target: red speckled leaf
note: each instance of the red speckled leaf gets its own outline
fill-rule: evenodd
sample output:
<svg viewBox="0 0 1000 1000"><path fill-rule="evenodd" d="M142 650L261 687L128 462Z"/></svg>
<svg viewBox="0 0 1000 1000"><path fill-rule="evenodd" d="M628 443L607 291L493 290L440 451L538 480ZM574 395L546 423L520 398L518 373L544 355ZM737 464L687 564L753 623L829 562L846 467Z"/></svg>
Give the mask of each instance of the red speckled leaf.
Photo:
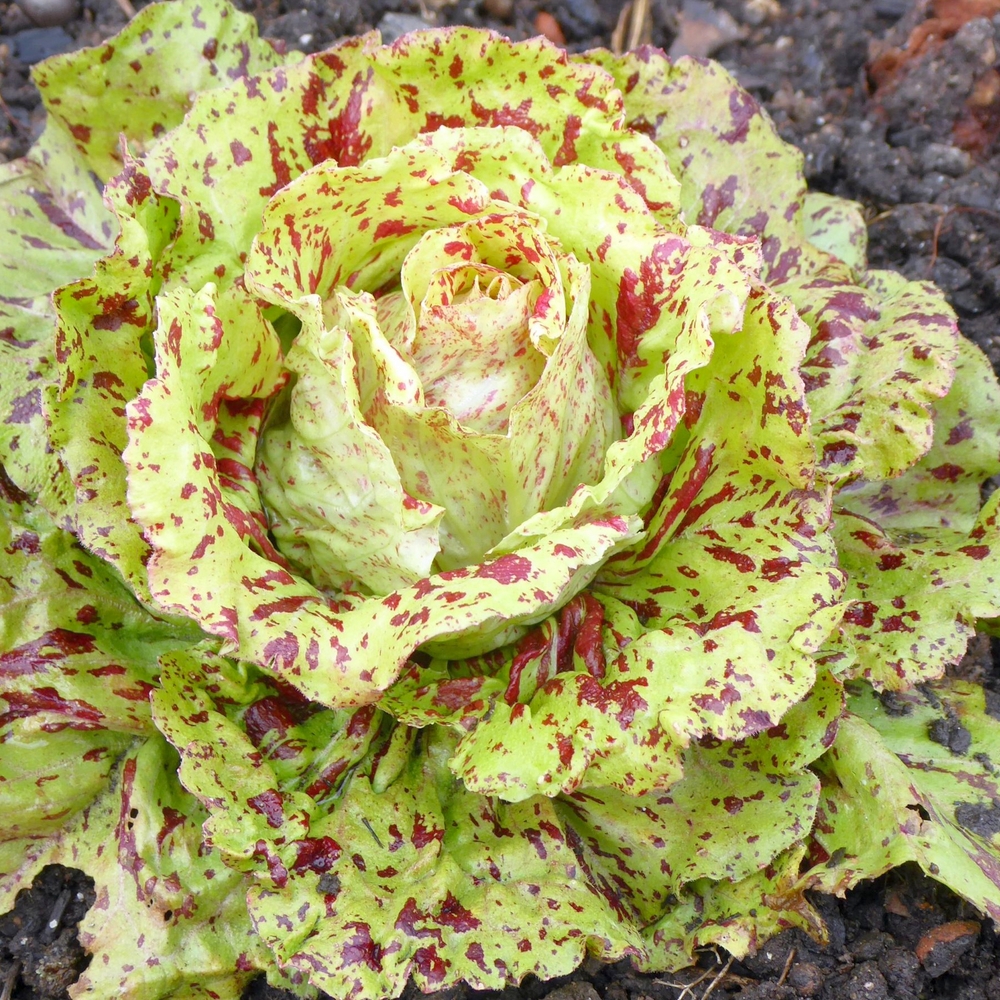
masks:
<svg viewBox="0 0 1000 1000"><path fill-rule="evenodd" d="M98 261L92 276L67 285L55 292L54 301L58 317L54 348L58 381L45 387L45 409L50 437L70 475L77 503L58 513L70 519L82 540L91 550L116 567L140 597L149 598L144 565L149 549L125 502L125 470L120 458L126 442L125 404L137 394L147 376L150 348L149 334L153 326L154 267L171 236L177 217L176 206L151 194L146 173L139 163L130 160L125 170L107 188L109 201L116 213L120 229L114 252Z"/></svg>
<svg viewBox="0 0 1000 1000"><path fill-rule="evenodd" d="M840 893L863 879L876 877L890 868L911 861L996 920L1000 917L997 892L1000 885L1000 867L997 862L997 804L1000 794L995 763L1000 757L1000 726L993 714L992 698L977 685L951 679L881 700L868 685L857 685L833 747L816 765L823 788L810 857L815 864L803 874L803 885Z"/></svg>
<svg viewBox="0 0 1000 1000"><path fill-rule="evenodd" d="M41 509L28 505L0 469L0 778L4 807L0 812L0 871L9 872L48 849L50 837L61 836L66 825L103 790L114 762L133 736L150 732L148 698L158 672L157 654L196 642L201 635L190 624L154 617L142 609L109 567L83 549L72 535L57 528Z"/></svg>
<svg viewBox="0 0 1000 1000"><path fill-rule="evenodd" d="M33 74L53 126L69 134L81 161L104 182L121 170L120 135L124 134L132 151L143 151L182 121L196 94L231 84L286 61L269 43L258 39L256 21L222 0L201 0L196 4L157 5L142 11L112 40L96 48L54 57L37 66Z"/></svg>
<svg viewBox="0 0 1000 1000"><path fill-rule="evenodd" d="M954 380L945 398L934 403L934 441L929 451L904 474L884 481L858 481L838 491L837 504L872 520L901 539L908 533L919 533L940 528L967 532L973 529L981 507L980 485L1000 472L1000 388L988 359L973 342L959 338Z"/></svg>
<svg viewBox="0 0 1000 1000"><path fill-rule="evenodd" d="M788 291L813 333L802 370L807 389L820 468L825 479L838 484L860 477L870 480L891 479L915 463L930 447L934 431L934 406L949 390L958 356L958 333L955 320L941 293L929 284L912 282L890 272L870 272L859 287L845 286L826 272Z"/></svg>
<svg viewBox="0 0 1000 1000"><path fill-rule="evenodd" d="M843 511L834 516L834 530L841 562L850 577L846 596L854 602L841 623L840 642L832 647L839 669L849 669L848 676L863 676L880 689L901 690L942 675L947 665L959 662L974 631L976 618L993 618L1000 615L1000 571L997 558L998 544L997 512L1000 495L995 493L970 531L938 528L895 534L883 530L871 520ZM840 652L848 653L846 662L841 662Z"/></svg>
<svg viewBox="0 0 1000 1000"><path fill-rule="evenodd" d="M27 887L43 865L60 864L79 869L95 881L96 901L79 925L80 944L92 958L74 988L96 996L140 1000L175 997L236 1000L259 969L270 963L268 953L252 930L245 903L247 884L243 876L225 867L219 853L204 846L200 824L206 816L195 799L176 783L176 753L160 736L113 745L113 754L103 757L107 778L87 807L73 819L64 818L60 832L18 860L19 867L0 878L0 905L11 906L16 892ZM58 738L52 741L52 764L58 764Z"/></svg>

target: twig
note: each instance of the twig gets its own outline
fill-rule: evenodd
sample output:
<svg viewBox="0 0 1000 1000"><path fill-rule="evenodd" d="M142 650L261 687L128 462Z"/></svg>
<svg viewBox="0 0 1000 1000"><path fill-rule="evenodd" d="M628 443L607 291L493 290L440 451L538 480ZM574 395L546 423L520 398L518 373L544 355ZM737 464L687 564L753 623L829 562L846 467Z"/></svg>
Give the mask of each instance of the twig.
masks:
<svg viewBox="0 0 1000 1000"><path fill-rule="evenodd" d="M130 0L115 0L120 8L130 20L135 17L136 11Z"/></svg>
<svg viewBox="0 0 1000 1000"><path fill-rule="evenodd" d="M15 959L7 972L3 982L2 990L0 990L0 1000L10 1000L13 990L21 971L21 964L19 959Z"/></svg>
<svg viewBox="0 0 1000 1000"><path fill-rule="evenodd" d="M678 983L657 979L653 981L654 983L676 989L681 991L674 1000L685 1000L685 997L689 995L693 996L693 989L712 974L712 970L706 970L698 977L688 984Z"/></svg>
<svg viewBox="0 0 1000 1000"><path fill-rule="evenodd" d="M719 972L712 981L704 992L702 993L701 1000L707 1000L716 987L726 976L735 959L731 955L724 967Z"/></svg>
<svg viewBox="0 0 1000 1000"><path fill-rule="evenodd" d="M650 11L649 0L635 0L631 20L628 46L629 50L637 49L642 42L645 34Z"/></svg>
<svg viewBox="0 0 1000 1000"><path fill-rule="evenodd" d="M21 123L15 118L2 96L0 96L0 110L2 110L12 128L17 131L21 131L23 127Z"/></svg>
<svg viewBox="0 0 1000 1000"><path fill-rule="evenodd" d="M381 841L370 822L367 818L363 817L362 816L361 821L373 838L380 849L384 849L384 846Z"/></svg>
<svg viewBox="0 0 1000 1000"><path fill-rule="evenodd" d="M49 943L54 939L72 895L70 889L64 889L58 897L51 912L46 926L41 935L41 938L44 943Z"/></svg>
<svg viewBox="0 0 1000 1000"><path fill-rule="evenodd" d="M621 55L628 50L634 50L650 39L649 25L650 17L650 0L632 0L623 6L611 35L611 48L615 55Z"/></svg>
<svg viewBox="0 0 1000 1000"><path fill-rule="evenodd" d="M927 271L929 279L932 275L934 266L938 257L938 244L940 235L947 218L953 214L964 213L980 214L990 216L996 219L1000 218L1000 213L990 209L973 206L948 206L939 216L933 232L932 252Z"/></svg>
<svg viewBox="0 0 1000 1000"><path fill-rule="evenodd" d="M792 947L785 962L783 970L777 984L779 987L784 984L796 955L796 948Z"/></svg>
<svg viewBox="0 0 1000 1000"><path fill-rule="evenodd" d="M626 29L634 5L630 2L624 5L621 10L610 39L612 52L618 56L622 55L624 50L624 41Z"/></svg>

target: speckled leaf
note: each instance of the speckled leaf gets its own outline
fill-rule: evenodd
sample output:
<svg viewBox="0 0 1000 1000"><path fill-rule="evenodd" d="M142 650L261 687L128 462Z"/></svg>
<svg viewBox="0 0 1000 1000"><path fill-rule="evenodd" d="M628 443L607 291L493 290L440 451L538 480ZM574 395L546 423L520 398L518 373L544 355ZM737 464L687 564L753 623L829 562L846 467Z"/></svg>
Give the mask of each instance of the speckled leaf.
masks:
<svg viewBox="0 0 1000 1000"><path fill-rule="evenodd" d="M121 229L112 253L98 261L92 276L64 286L53 296L58 317L55 347L58 379L45 387L44 396L50 437L69 473L77 502L59 513L70 519L85 545L116 568L141 598L149 599L144 564L150 551L125 502L125 470L120 458L127 441L124 405L139 392L147 376L156 285L155 266L172 233L177 218L176 207L150 193L149 179L141 165L130 159L125 169L106 189Z"/></svg>
<svg viewBox="0 0 1000 1000"><path fill-rule="evenodd" d="M579 851L592 878L623 893L643 926L660 918L671 893L701 879L739 881L762 869L809 834L818 800L819 782L807 767L833 743L842 704L841 687L826 674L820 676L811 695L790 711L781 725L737 744L707 738L689 747L683 757L685 777L667 790L638 798L608 789L589 789L555 801L558 813L580 839Z"/></svg>
<svg viewBox="0 0 1000 1000"><path fill-rule="evenodd" d="M780 139L769 116L721 65L685 57L671 63L662 51L646 46L618 58L600 49L575 58L599 64L612 74L624 94L626 125L648 135L660 147L681 183L680 204L687 222L736 234L761 237L765 280L774 285L813 272L828 258L825 251L807 241L802 228L806 193L801 152Z"/></svg>
<svg viewBox="0 0 1000 1000"><path fill-rule="evenodd" d="M243 876L225 867L219 854L203 846L200 825L205 816L195 799L176 783L176 753L159 736L113 747L118 762L104 757L104 767L115 764L98 795L45 844L22 857L20 867L0 879L0 905L10 905L17 890L27 887L38 870L49 863L81 869L94 880L97 899L79 926L81 946L93 957L74 989L75 995L114 996L130 1000L237 1000L256 971L268 964L268 954L252 930L245 903L246 883ZM68 741L55 733L53 760Z"/></svg>
<svg viewBox="0 0 1000 1000"><path fill-rule="evenodd" d="M975 526L982 503L980 485L1000 472L1000 387L988 359L973 342L959 337L954 380L945 398L934 404L934 441L929 451L903 475L884 481L858 481L838 490L837 504L874 522L903 542L907 534L934 533L938 528L969 533Z"/></svg>
<svg viewBox="0 0 1000 1000"><path fill-rule="evenodd" d="M51 120L71 136L80 161L104 183L121 169L120 135L136 153L155 145L157 139L180 123L191 106L193 95L242 80L285 61L268 42L258 39L256 22L223 0L200 0L196 3L156 3L141 11L114 39L98 47L53 57L35 67L33 75Z"/></svg>
<svg viewBox="0 0 1000 1000"><path fill-rule="evenodd" d="M49 440L49 431L43 409L41 382L54 377L54 311L49 299L39 298L32 300L0 300L0 371L4 372L0 385L0 463L11 480L51 512L68 510L72 503L72 485L60 458Z"/></svg>
<svg viewBox="0 0 1000 1000"><path fill-rule="evenodd" d="M225 274L229 281L240 268L240 257L259 228L259 214L267 199L312 165L328 161L350 166L384 154L424 132L445 128L513 125L540 141L548 158L560 163L584 162L631 174L634 187L644 193L665 220L674 220L677 184L646 137L621 129L620 99L607 76L595 68L571 65L562 52L540 39L517 44L476 29L459 28L409 36L392 46L379 47L373 35L347 40L327 51L239 83L228 91L202 95L181 127L163 139L147 158L156 190L176 198L185 208L173 254L174 271L200 283ZM537 80L527 94L522 91L526 80Z"/></svg>
<svg viewBox="0 0 1000 1000"><path fill-rule="evenodd" d="M232 866L254 870L259 886L249 897L254 924L293 981L309 982L337 995L365 997L400 991L411 971L425 987L465 980L498 986L533 969L551 969L550 975L575 967L588 947L611 958L636 949L636 930L619 926L618 914L578 871L549 801L511 807L465 792L449 776L446 763L454 741L444 734L392 726L370 707L354 713L323 711L305 701L277 698L271 684L222 659L184 654L164 660L164 688L153 697L156 718L182 753L181 779L211 811L204 831ZM199 688L211 677L215 690L212 698ZM538 899L553 900L539 912Z"/></svg>
<svg viewBox="0 0 1000 1000"><path fill-rule="evenodd" d="M545 978L570 972L588 952L607 960L641 952L637 928L621 920L620 909L594 886L578 860L550 800L541 798L511 806L466 792L450 778L446 764L452 741L438 730L408 743L412 752L386 790L377 792L367 774L357 774L335 812L313 821L308 838L298 841L298 862L286 877L251 891L250 908L257 932L272 946L280 965L300 971L315 986L345 999L398 994L411 975L422 990L440 989L463 979L478 988L500 988L532 971Z"/></svg>
<svg viewBox="0 0 1000 1000"><path fill-rule="evenodd" d="M866 252L867 254L868 232L861 206L854 202L818 191L810 191L805 196L802 216L803 234L809 242L843 261L856 276L863 276L867 268Z"/></svg>
<svg viewBox="0 0 1000 1000"><path fill-rule="evenodd" d="M845 286L831 280L828 272L788 290L813 333L802 371L806 384L819 463L825 478L838 484L860 477L873 481L897 476L921 458L932 444L934 407L950 388L958 355L958 332L953 314L939 291L927 283L911 282L889 271L870 271L861 287Z"/></svg>
<svg viewBox="0 0 1000 1000"><path fill-rule="evenodd" d="M56 528L46 513L27 504L5 478L0 465L0 801L0 872L10 872L47 850L52 837L62 836L66 826L104 790L111 767L134 735L150 732L148 695L156 678L158 652L195 643L200 635L190 624L154 617L142 609L109 567L83 549L71 534Z"/></svg>
<svg viewBox="0 0 1000 1000"><path fill-rule="evenodd" d="M594 59L614 74L625 95L627 122L654 138L682 183L681 201L687 220L735 234L760 237L765 279L790 297L814 332L804 371L824 473L835 482L862 474L872 479L893 477L915 462L929 446L932 434L930 406L947 391L955 356L955 323L941 296L929 288L886 273L864 276L865 235L856 208L838 199L806 194L799 152L782 143L765 111L721 67L683 58L672 65L656 50L646 49L617 58L598 51L579 58Z"/></svg>
<svg viewBox="0 0 1000 1000"><path fill-rule="evenodd" d="M123 167L120 138L123 133L134 150L142 150L179 123L190 106L191 96L284 61L268 43L256 40L256 23L223 0L204 0L197 5L153 4L139 13L114 40L97 47L54 57L35 67L34 76L46 107L49 122L42 138L24 159L0 165L0 230L6 249L18 248L0 262L0 297L29 297L47 293L59 286L87 275L96 259L109 250L116 234L115 219L102 202L100 187Z"/></svg>
<svg viewBox="0 0 1000 1000"><path fill-rule="evenodd" d="M0 237L6 250L0 261L0 301L27 305L32 299L43 297L61 284L88 274L96 260L110 249L115 233L115 219L102 202L100 188L94 184L72 146L71 138L51 124L28 158L0 164ZM20 324L15 321L3 339L25 339ZM9 318L4 320L0 332L7 331Z"/></svg>
<svg viewBox="0 0 1000 1000"><path fill-rule="evenodd" d="M862 879L876 877L890 868L911 861L995 919L1000 919L1000 866L996 860L1000 831L1000 787L994 762L1000 759L1000 725L988 710L982 687L964 682L946 681L882 700L866 685L858 686L831 751L817 763L823 787L812 851L816 864L804 874L805 883L830 891L842 892Z"/></svg>
<svg viewBox="0 0 1000 1000"><path fill-rule="evenodd" d="M843 511L834 516L834 529L839 555L849 579L846 597L854 602L844 617L840 631L843 646L849 654L849 676L863 676L880 689L900 690L943 675L945 667L960 660L974 631L976 619L1000 616L1000 540L997 525L999 494L994 494L971 531L932 527L910 533L889 534L868 519Z"/></svg>
<svg viewBox="0 0 1000 1000"><path fill-rule="evenodd" d="M31 718L37 727L68 725L84 730L104 730L137 733L149 732L148 694L158 670L156 657L163 651L197 642L201 633L188 622L153 616L143 609L108 566L83 549L72 535L57 528L43 511L26 507L4 496L0 484L0 726L19 718Z"/></svg>
<svg viewBox="0 0 1000 1000"><path fill-rule="evenodd" d="M754 954L764 947L768 939L792 927L800 928L819 941L827 941L827 929L807 897L799 872L806 849L801 844L781 854L768 866L737 882L698 880L677 892L677 902L666 910L663 916L643 931L648 954L645 960L633 961L639 970L653 972L680 968L696 963L696 950L721 946L733 955Z"/></svg>

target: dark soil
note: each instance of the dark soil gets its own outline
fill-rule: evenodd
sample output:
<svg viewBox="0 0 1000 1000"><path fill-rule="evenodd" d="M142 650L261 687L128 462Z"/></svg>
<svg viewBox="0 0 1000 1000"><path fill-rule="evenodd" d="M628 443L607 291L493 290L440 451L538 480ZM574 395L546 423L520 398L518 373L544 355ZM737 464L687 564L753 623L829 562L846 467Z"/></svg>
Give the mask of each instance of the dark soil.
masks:
<svg viewBox="0 0 1000 1000"><path fill-rule="evenodd" d="M486 25L518 39L542 32L578 51L620 38L653 42L674 54L710 55L724 63L768 109L783 136L804 150L807 176L814 187L861 201L870 220L871 264L936 281L947 293L965 331L1000 367L1000 0L650 0L644 20L616 0L237 0L261 22L263 34L303 51L322 48L340 36L379 26L387 39L422 25L463 24ZM908 867L850 892L846 900L816 899L828 923L831 943L823 949L799 932L785 932L743 963L706 952L697 968L658 976L637 975L626 962L607 967L588 962L572 976L544 983L532 979L501 993L478 994L461 986L439 995L448 1000L515 1000L706 1000L710 994L752 1000L918 1000L1000 1000L1000 948L994 928L953 895ZM74 929L93 899L92 885L81 873L53 866L0 922L0 1000L61 997L86 963ZM21 156L41 130L44 114L28 76L29 65L50 54L103 40L126 23L130 0L33 0L39 6L71 10L68 21L39 28L15 3L0 3L0 160ZM959 670L1000 690L988 642L979 640ZM953 748L969 738L963 727L943 719L934 739ZM969 818L966 825L991 833L1000 828L1000 807ZM286 997L257 980L246 998L273 1000Z"/></svg>

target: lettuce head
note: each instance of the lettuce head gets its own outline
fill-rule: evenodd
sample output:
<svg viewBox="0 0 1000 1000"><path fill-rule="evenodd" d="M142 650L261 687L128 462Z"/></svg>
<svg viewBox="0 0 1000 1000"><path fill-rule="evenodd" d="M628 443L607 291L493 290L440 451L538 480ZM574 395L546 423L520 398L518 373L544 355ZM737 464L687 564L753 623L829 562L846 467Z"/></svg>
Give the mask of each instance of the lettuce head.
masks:
<svg viewBox="0 0 1000 1000"><path fill-rule="evenodd" d="M1000 616L997 504L980 486L1000 471L1000 390L983 354L964 339L936 288L866 267L864 222L856 205L805 189L800 161L757 105L719 66L644 50L571 56L540 39L519 43L465 27L412 33L385 47L373 33L310 56L276 53L225 0L178 0L144 9L116 39L35 69L49 118L29 156L0 169L0 906L51 862L82 867L98 889L80 936L94 958L73 993L136 998L235 997L258 972L304 996L381 997L465 981L480 989L568 972L588 954L664 971L714 943L742 954L785 926L825 933L805 891L837 891L909 860L1000 918L1000 842L986 816L999 800L1000 726L981 687L946 677L980 622ZM969 737L941 744L941 726Z"/></svg>

